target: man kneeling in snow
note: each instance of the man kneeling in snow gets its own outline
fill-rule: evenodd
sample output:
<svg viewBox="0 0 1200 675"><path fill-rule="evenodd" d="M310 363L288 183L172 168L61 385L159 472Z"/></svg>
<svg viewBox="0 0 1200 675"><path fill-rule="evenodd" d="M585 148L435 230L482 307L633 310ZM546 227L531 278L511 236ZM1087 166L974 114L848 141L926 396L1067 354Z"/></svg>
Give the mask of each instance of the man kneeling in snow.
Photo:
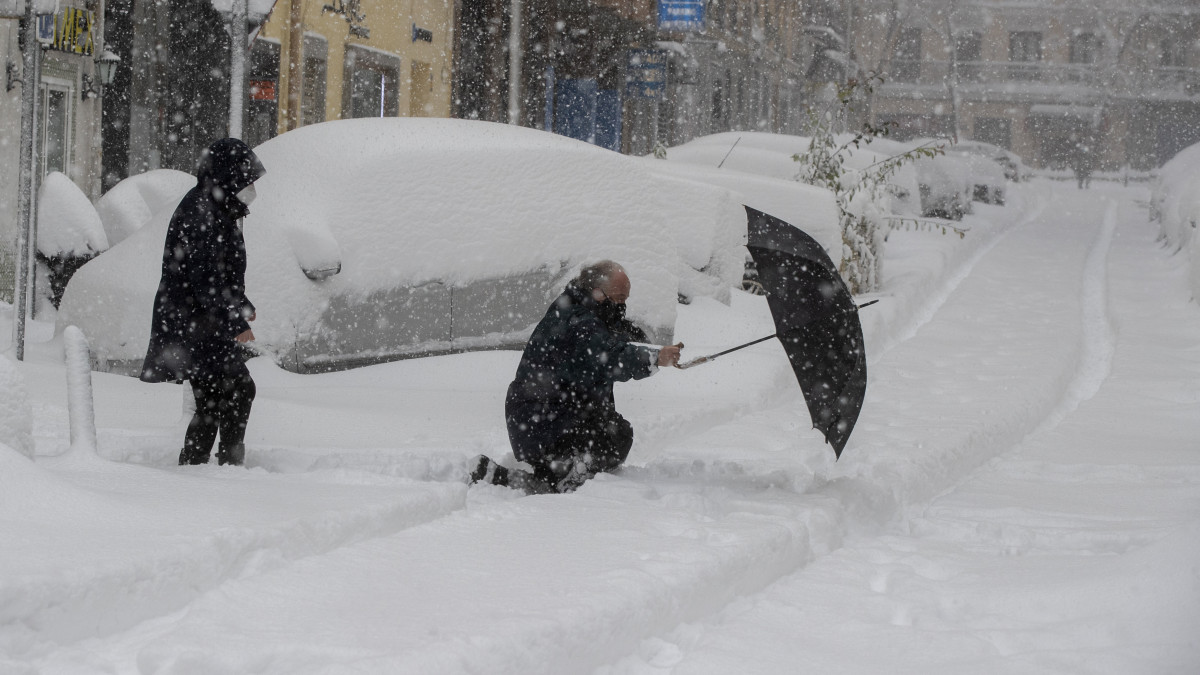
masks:
<svg viewBox="0 0 1200 675"><path fill-rule="evenodd" d="M633 441L633 428L615 409L613 382L647 378L660 367L677 365L682 344L655 348L630 344L647 339L644 332L623 317L632 284L620 264L606 260L585 267L551 306L531 335L506 398L505 411L510 442L516 458L533 466L533 473L502 467L485 456L479 456L470 480L522 489L529 493L571 492L597 473L614 470L626 459Z"/></svg>

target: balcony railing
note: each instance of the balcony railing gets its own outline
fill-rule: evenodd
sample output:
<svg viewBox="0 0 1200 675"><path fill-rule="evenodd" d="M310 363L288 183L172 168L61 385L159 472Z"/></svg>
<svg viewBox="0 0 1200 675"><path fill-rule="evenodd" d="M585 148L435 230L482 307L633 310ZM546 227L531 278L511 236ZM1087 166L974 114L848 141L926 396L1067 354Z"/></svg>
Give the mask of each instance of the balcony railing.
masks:
<svg viewBox="0 0 1200 675"><path fill-rule="evenodd" d="M1107 91L1119 96L1167 95L1182 96L1200 96L1200 69L1176 67L1138 67L1125 64L1072 64L1041 62L960 62L955 65L958 84L965 89L981 86L1003 89L1007 85L1029 85L1043 87L1080 87ZM944 87L948 84L952 63L945 61L893 60L889 66L889 73L885 75L885 86L908 87Z"/></svg>

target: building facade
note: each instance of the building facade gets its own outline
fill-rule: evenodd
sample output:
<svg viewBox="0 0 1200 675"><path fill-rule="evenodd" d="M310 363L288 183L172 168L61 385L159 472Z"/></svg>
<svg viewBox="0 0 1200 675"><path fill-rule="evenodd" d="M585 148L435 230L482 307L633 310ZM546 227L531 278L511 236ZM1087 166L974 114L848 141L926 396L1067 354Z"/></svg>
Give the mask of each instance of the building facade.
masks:
<svg viewBox="0 0 1200 675"><path fill-rule="evenodd" d="M524 0L517 20L510 14L515 4L501 0L460 1L455 74L455 116L519 124L549 130L625 153L646 154L659 144L675 145L702 135L738 129L798 133L803 127L806 74L814 52L802 3L767 0ZM509 58L514 25L518 26L519 63Z"/></svg>
<svg viewBox="0 0 1200 675"><path fill-rule="evenodd" d="M40 71L37 75L23 72L21 28L25 2L0 3L0 50L5 64L4 89L0 91L0 299L11 303L14 285L16 242L19 228L17 220L23 87L37 86L37 134L35 175L38 179L55 170L68 176L92 199L98 198L101 190L101 161L99 134L103 89L98 82L96 60L104 51L103 4L80 0L59 2L55 12L53 4L39 17Z"/></svg>
<svg viewBox="0 0 1200 675"><path fill-rule="evenodd" d="M248 17L249 46L246 52L242 136L253 147L289 129L333 119L369 116L448 116L450 112L450 75L454 21L452 5L426 0L399 3L383 0L249 0ZM108 12L112 46L129 66L120 71L105 109L104 154L106 188L127 176L162 167L192 172L202 148L229 133L231 46L228 29L232 0L110 0Z"/></svg>
<svg viewBox="0 0 1200 675"><path fill-rule="evenodd" d="M982 0L893 0L864 4L855 17L855 46L861 68L882 74L885 81L872 98L870 113L875 122L894 122L898 138L939 136L984 141L1013 150L1036 168L1065 168L1084 160L1101 169L1152 169L1200 138L1200 60L1195 37L1200 34L1200 1L1138 3L1052 0L1041 3L1013 3Z"/></svg>
<svg viewBox="0 0 1200 675"><path fill-rule="evenodd" d="M383 0L337 0L331 4L322 0L279 0L271 12L255 42L250 79L252 140L260 142L272 134L272 114L277 132L329 120L362 117L449 117L450 103L454 9L451 3L422 0L400 3Z"/></svg>

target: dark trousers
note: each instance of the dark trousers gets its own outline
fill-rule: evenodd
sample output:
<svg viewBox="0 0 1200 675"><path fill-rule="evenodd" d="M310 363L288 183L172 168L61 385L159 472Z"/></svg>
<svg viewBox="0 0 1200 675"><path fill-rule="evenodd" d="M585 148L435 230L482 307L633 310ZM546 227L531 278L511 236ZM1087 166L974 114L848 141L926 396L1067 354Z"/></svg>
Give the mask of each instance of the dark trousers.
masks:
<svg viewBox="0 0 1200 675"><path fill-rule="evenodd" d="M614 470L626 460L632 446L634 434L631 424L613 409L603 409L574 419L564 428L539 430L537 423L524 422L517 406L510 406L506 420L511 444L516 458L531 465L534 470L532 476L536 482L545 484L555 491L565 478L570 478L566 486L572 491L581 482L596 474ZM533 486L523 486L528 491L543 491Z"/></svg>
<svg viewBox="0 0 1200 675"><path fill-rule="evenodd" d="M197 408L186 432L184 448L180 456L180 464L206 464L219 432L220 442L217 457L220 463L240 463L244 450L243 444L246 427L256 393L256 386L245 364L239 359L229 359L212 368L199 369L189 378Z"/></svg>

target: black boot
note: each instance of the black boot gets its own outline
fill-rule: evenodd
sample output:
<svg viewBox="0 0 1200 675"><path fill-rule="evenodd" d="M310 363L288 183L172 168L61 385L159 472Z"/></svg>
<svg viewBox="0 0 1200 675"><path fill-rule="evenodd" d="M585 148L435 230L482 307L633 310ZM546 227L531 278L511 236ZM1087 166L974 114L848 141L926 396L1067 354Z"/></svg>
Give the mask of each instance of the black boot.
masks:
<svg viewBox="0 0 1200 675"><path fill-rule="evenodd" d="M244 464L245 452L245 447L244 443L237 443L221 449L217 452L218 465L224 465L241 466Z"/></svg>
<svg viewBox="0 0 1200 675"><path fill-rule="evenodd" d="M198 465L207 464L209 460L208 453L201 454L189 448L185 445L184 449L180 453L178 463L180 466L191 465Z"/></svg>
<svg viewBox="0 0 1200 675"><path fill-rule="evenodd" d="M473 484L481 482L495 485L508 486L509 470L493 461L485 455L479 455L473 463L475 467L472 471L469 477L469 484Z"/></svg>

